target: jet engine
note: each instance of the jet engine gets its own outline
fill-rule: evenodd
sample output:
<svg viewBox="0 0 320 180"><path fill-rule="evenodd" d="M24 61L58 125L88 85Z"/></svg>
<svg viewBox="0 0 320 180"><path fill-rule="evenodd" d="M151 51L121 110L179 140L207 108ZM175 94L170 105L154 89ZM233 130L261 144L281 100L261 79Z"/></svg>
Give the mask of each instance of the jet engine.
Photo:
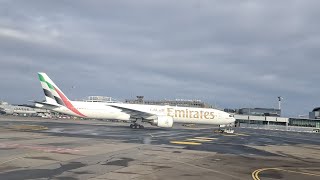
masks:
<svg viewBox="0 0 320 180"><path fill-rule="evenodd" d="M173 118L169 116L158 116L157 119L153 120L153 122L151 124L155 126L161 127L170 128L173 126Z"/></svg>

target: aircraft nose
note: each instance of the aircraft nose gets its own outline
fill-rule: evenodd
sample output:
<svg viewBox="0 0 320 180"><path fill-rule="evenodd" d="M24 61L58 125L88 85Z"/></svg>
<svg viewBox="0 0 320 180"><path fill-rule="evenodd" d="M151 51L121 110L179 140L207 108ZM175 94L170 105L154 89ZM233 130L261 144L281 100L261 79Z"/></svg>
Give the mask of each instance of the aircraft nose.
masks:
<svg viewBox="0 0 320 180"><path fill-rule="evenodd" d="M230 123L235 123L236 119L234 117L230 117L228 118L229 122Z"/></svg>
<svg viewBox="0 0 320 180"><path fill-rule="evenodd" d="M235 123L236 120L233 114L225 114L227 115L226 119L228 123L228 124Z"/></svg>
<svg viewBox="0 0 320 180"><path fill-rule="evenodd" d="M233 116L232 121L233 124L236 120Z"/></svg>

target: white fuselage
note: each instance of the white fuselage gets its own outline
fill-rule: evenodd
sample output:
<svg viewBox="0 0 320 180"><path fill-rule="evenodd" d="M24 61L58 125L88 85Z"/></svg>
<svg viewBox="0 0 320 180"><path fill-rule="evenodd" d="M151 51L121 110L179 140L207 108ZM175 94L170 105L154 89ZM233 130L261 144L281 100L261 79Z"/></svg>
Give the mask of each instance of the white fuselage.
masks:
<svg viewBox="0 0 320 180"><path fill-rule="evenodd" d="M121 120L128 121L132 121L135 119L130 118L130 114L128 114L117 108L111 106L116 106L143 112L151 114L154 114L155 118L158 116L169 116L173 118L174 123L184 123L205 124L209 124L218 125L234 123L235 119L228 113L219 110L208 108L181 107L173 106L148 105L138 104L112 103L91 102L73 101L71 102L76 111L81 113L84 117L64 106L54 108L50 107L42 106L44 108L50 109L54 111L74 116L83 117L83 118L102 119Z"/></svg>
<svg viewBox="0 0 320 180"><path fill-rule="evenodd" d="M34 108L26 107L27 106L22 106L6 105L0 105L0 110L2 113L11 114L36 114L37 112Z"/></svg>

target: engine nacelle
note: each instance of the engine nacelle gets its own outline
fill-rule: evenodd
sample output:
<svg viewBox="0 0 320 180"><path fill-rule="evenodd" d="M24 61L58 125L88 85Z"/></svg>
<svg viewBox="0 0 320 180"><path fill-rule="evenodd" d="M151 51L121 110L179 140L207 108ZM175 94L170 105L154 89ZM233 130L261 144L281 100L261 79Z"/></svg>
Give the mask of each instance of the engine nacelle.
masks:
<svg viewBox="0 0 320 180"><path fill-rule="evenodd" d="M173 126L173 118L169 116L158 116L156 120L154 120L151 124L155 126L161 127L170 128Z"/></svg>

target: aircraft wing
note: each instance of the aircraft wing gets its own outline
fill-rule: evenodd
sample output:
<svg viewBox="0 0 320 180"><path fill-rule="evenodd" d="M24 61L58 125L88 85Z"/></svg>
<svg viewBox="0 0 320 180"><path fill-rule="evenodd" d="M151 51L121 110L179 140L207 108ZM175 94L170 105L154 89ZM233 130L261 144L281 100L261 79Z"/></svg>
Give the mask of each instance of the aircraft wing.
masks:
<svg viewBox="0 0 320 180"><path fill-rule="evenodd" d="M136 118L141 119L139 118L146 119L155 119L156 117L156 115L151 113L147 113L142 111L132 109L119 106L115 105L107 105L118 109L121 109L122 111L123 112L129 114L131 118Z"/></svg>

